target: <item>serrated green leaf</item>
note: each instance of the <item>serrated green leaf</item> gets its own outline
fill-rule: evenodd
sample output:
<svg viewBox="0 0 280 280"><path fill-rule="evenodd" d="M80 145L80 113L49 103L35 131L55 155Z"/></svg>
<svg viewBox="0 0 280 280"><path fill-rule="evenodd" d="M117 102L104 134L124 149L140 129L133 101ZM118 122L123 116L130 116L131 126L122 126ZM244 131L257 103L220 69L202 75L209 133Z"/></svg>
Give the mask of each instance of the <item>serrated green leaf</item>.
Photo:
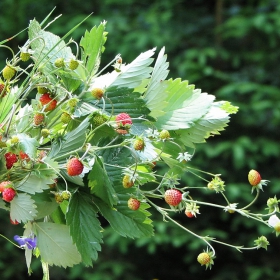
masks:
<svg viewBox="0 0 280 280"><path fill-rule="evenodd" d="M153 227L149 218L150 214L146 209L149 207L146 203L141 203L140 208L136 211L130 210L127 205L127 202L130 196L127 194L118 194L119 200L118 205L113 208L111 208L100 200L95 199L94 203L96 204L102 214L110 224L115 231L119 234L125 237L135 238L144 237L149 237L153 235Z"/></svg>
<svg viewBox="0 0 280 280"><path fill-rule="evenodd" d="M96 216L93 205L92 201L89 195L81 192L77 192L72 195L70 200L68 209L66 215L66 221L70 228L70 232L73 239L82 257L83 262L87 265L91 265L93 260L97 260L97 251L100 251L101 249L100 243L102 242L102 235L101 233L102 229L99 221Z"/></svg>
<svg viewBox="0 0 280 280"><path fill-rule="evenodd" d="M106 41L106 33L104 32L105 28L106 22L102 22L98 27L94 26L90 31L86 31L83 37L81 38L80 45L82 48L82 59L86 68L88 71L89 75L94 75L97 71L99 67L100 63L100 57L103 50L103 47Z"/></svg>
<svg viewBox="0 0 280 280"><path fill-rule="evenodd" d="M157 117L156 126L160 129L175 130L180 129L184 129L192 127L195 121L196 121L206 114L210 107L215 97L206 93L201 93L200 89L194 89L194 85L188 85L188 81L183 81L182 83L180 79L173 80L171 79L166 82L169 85L166 89L168 96L165 100L168 104L164 109L163 107L164 114Z"/></svg>
<svg viewBox="0 0 280 280"><path fill-rule="evenodd" d="M40 222L41 223L34 223L34 226L37 237L37 246L39 249L42 260L50 265L54 265L61 266L65 268L70 267L81 262L81 256L73 242L70 235L68 226L60 224Z"/></svg>
<svg viewBox="0 0 280 280"><path fill-rule="evenodd" d="M19 182L16 186L18 185L17 190L18 190L31 194L39 193L43 192L43 190L49 189L49 188L48 184L52 184L53 182L54 181L50 178L52 177L41 177L41 178L35 175L31 174L28 177ZM53 179L56 178L55 176Z"/></svg>
<svg viewBox="0 0 280 280"><path fill-rule="evenodd" d="M147 106L151 111L151 115L156 117L157 116L162 115L163 111L162 111L165 106L167 105L165 99L167 98L167 94L166 90L167 84L163 82L166 78L168 74L168 70L169 63L166 62L167 57L166 53L164 56L164 48L162 48L158 55L152 74L151 78L147 87L147 89L144 95L144 99L147 105Z"/></svg>
<svg viewBox="0 0 280 280"><path fill-rule="evenodd" d="M104 169L103 163L101 162L100 158L96 158L95 162L88 176L89 181L88 183L92 193L100 198L106 203L111 206L117 203L117 196L110 180L109 180L107 172Z"/></svg>
<svg viewBox="0 0 280 280"><path fill-rule="evenodd" d="M140 94L141 93L133 92L133 89L117 87L109 87L106 91L107 96L111 99L111 103L107 102L105 105L106 111L109 113L114 112L114 114L118 114L124 112L125 112L131 116L131 118L138 118L141 116L145 119L149 113L149 109L147 108L145 103L141 97ZM113 103L113 108L112 106Z"/></svg>
<svg viewBox="0 0 280 280"><path fill-rule="evenodd" d="M31 197L31 196L25 193L18 193L10 203L10 215L12 220L15 220L21 223L25 223L28 221L32 220L36 217L37 213L36 206L34 203L35 202Z"/></svg>
<svg viewBox="0 0 280 280"><path fill-rule="evenodd" d="M58 208L58 203L54 200L53 195L51 196L50 192L43 192L45 193L36 194L36 195L32 197L34 199L37 211L36 219L40 219L50 215Z"/></svg>
<svg viewBox="0 0 280 280"><path fill-rule="evenodd" d="M86 118L78 127L73 130L69 132L58 142L54 142L52 145L50 153L47 155L51 158L63 158L67 153L71 152L75 153L75 150L79 149L84 146L84 144L86 137L86 130L89 124L88 118Z"/></svg>
<svg viewBox="0 0 280 280"><path fill-rule="evenodd" d="M214 102L209 110L202 118L195 122L191 128L187 129L179 130L178 132L179 138L184 145L194 148L194 143L202 143L206 141L204 140L211 136L216 135L226 127L229 120L229 116L227 112L216 106Z"/></svg>
<svg viewBox="0 0 280 280"><path fill-rule="evenodd" d="M152 67L149 67L153 60L152 56L154 55L155 49L152 49L140 54L136 59L129 64L125 65L121 68L121 72L111 84L110 86L113 87L115 86L123 88L129 88L133 89L141 84L144 79L150 78L150 74L152 71Z"/></svg>
<svg viewBox="0 0 280 280"><path fill-rule="evenodd" d="M27 135L23 133L20 133L16 135L19 139L19 148L24 152L31 158L33 159L36 157L37 149L37 148L39 145L38 141L34 138L32 138Z"/></svg>

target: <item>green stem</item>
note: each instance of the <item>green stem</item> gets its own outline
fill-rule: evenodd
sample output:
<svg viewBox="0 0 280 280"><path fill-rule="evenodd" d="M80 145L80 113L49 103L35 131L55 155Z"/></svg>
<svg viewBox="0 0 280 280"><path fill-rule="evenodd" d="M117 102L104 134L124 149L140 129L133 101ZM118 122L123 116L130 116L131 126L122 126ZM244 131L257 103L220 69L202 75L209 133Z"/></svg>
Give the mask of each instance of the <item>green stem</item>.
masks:
<svg viewBox="0 0 280 280"><path fill-rule="evenodd" d="M246 206L240 209L240 210L244 210L248 208L256 201L258 197L260 192L258 188L257 191L257 192L256 196L253 201Z"/></svg>
<svg viewBox="0 0 280 280"><path fill-rule="evenodd" d="M43 276L43 280L50 280L49 273L49 268L48 263L47 263L43 261L41 261L42 263Z"/></svg>

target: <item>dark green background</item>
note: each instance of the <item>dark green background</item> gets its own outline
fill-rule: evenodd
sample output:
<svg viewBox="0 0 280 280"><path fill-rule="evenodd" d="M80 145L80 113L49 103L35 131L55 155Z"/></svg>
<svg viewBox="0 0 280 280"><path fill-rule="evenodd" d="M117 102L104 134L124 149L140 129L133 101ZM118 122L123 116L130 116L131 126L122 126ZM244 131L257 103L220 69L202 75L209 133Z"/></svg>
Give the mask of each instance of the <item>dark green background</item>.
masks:
<svg viewBox="0 0 280 280"><path fill-rule="evenodd" d="M233 115L229 126L221 135L209 139L206 144L198 145L192 165L209 172L222 174L230 200L244 206L252 199L251 189L247 181L248 171L253 168L259 170L263 177L271 181L251 210L263 211L268 198L279 194L280 184L279 172L280 134L279 130L280 118L280 3L276 0L249 0L245 1L201 0L186 1L174 0L137 1L133 0L120 1L114 0L95 1L67 0L60 1L50 0L0 0L0 40L10 37L26 27L31 19L35 18L40 21L56 6L54 16L64 14L48 29L58 35L64 34L91 12L94 14L73 34L73 38L79 41L86 28L89 29L103 20L107 21L108 40L102 61L104 65L120 52L124 61L130 63L138 54L156 46L159 50L165 45L170 65L170 77L188 80L202 90L215 95L218 100L228 100L240 107L238 114ZM210 235L227 242L248 247L253 246L253 241L262 235L266 235L271 244L266 251L262 249L240 253L233 249L216 244L217 258L211 271L200 266L196 260L197 255L206 248L203 243L170 224L163 222L160 216L153 212L156 232L153 239L129 240L118 236L105 226L103 250L93 268L85 268L81 265L70 269L50 268L51 279L140 280L174 280L196 279L229 280L242 279L253 280L262 279L271 280L280 279L279 262L279 241L270 230L236 214L231 215L208 207L201 207L201 215L196 219L187 219L184 215L178 216L178 220L201 235ZM4 239L0 239L0 279L41 279L42 275L39 261L35 261L32 267L34 272L31 278L27 276L24 257L24 252L16 249ZM2 210L0 232L10 238L22 232L20 226L7 226L10 220ZM208 191L198 192L191 193L195 198L207 200L214 203L223 203L220 196ZM16 51L26 39L26 32L7 44ZM0 68L4 66L6 57L11 58L9 51L0 47ZM188 184L201 186L202 182L197 181L192 175L186 174L183 180Z"/></svg>

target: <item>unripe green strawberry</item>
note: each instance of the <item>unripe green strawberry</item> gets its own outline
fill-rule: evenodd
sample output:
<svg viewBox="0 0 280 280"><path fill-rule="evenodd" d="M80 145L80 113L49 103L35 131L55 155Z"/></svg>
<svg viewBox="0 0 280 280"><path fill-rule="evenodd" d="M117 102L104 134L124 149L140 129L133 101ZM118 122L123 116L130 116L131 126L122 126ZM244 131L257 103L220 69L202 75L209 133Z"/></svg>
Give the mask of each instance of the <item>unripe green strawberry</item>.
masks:
<svg viewBox="0 0 280 280"><path fill-rule="evenodd" d="M257 171L252 169L252 171L251 169L248 175L248 180L251 185L254 186L258 185L261 181L262 180L260 175L258 171L257 173Z"/></svg>
<svg viewBox="0 0 280 280"><path fill-rule="evenodd" d="M92 123L94 127L97 127L105 123L107 120L104 116L99 114L95 114L92 119Z"/></svg>
<svg viewBox="0 0 280 280"><path fill-rule="evenodd" d="M173 206L177 206L182 200L182 194L179 190L175 189L168 189L170 190L166 190L164 197L166 202L170 205Z"/></svg>
<svg viewBox="0 0 280 280"><path fill-rule="evenodd" d="M162 130L159 135L159 136L162 140L169 139L170 138L170 134L168 130Z"/></svg>
<svg viewBox="0 0 280 280"><path fill-rule="evenodd" d="M72 120L71 115L66 112L63 112L61 115L60 119L62 123L67 124Z"/></svg>
<svg viewBox="0 0 280 280"><path fill-rule="evenodd" d="M20 55L21 60L24 61L24 62L29 60L31 55L29 54L31 53L25 52L21 52Z"/></svg>
<svg viewBox="0 0 280 280"><path fill-rule="evenodd" d="M63 58L57 58L54 63L54 64L57 68L61 68L65 66L65 63Z"/></svg>
<svg viewBox="0 0 280 280"><path fill-rule="evenodd" d="M100 88L95 88L91 91L91 94L94 98L98 99L98 100L102 98L104 94L104 90Z"/></svg>
<svg viewBox="0 0 280 280"><path fill-rule="evenodd" d="M35 114L33 118L33 123L35 126L39 126L43 124L45 117L46 116L42 113L35 113Z"/></svg>
<svg viewBox="0 0 280 280"><path fill-rule="evenodd" d="M76 107L79 100L76 98L71 98L68 102L69 107L74 108Z"/></svg>
<svg viewBox="0 0 280 280"><path fill-rule="evenodd" d="M131 179L129 175L124 175L122 182L123 183L123 187L125 188L129 188L133 186L134 184L134 183Z"/></svg>
<svg viewBox="0 0 280 280"><path fill-rule="evenodd" d="M61 194L61 195L64 200L68 200L71 196L71 193L69 191L65 190L66 191L62 191Z"/></svg>
<svg viewBox="0 0 280 280"><path fill-rule="evenodd" d="M43 106L46 105L45 109L43 110L46 112L51 111L55 109L57 104L57 100L53 99L50 95L49 93L44 93L40 98L39 100Z"/></svg>
<svg viewBox="0 0 280 280"><path fill-rule="evenodd" d="M76 59L71 59L69 63L69 69L73 70L77 69L77 68L79 65L79 61L75 60Z"/></svg>
<svg viewBox="0 0 280 280"><path fill-rule="evenodd" d="M48 89L45 87L38 86L37 89L38 93L41 94L48 93L49 89Z"/></svg>
<svg viewBox="0 0 280 280"><path fill-rule="evenodd" d="M128 206L131 210L135 210L134 211L139 209L141 203L140 202L140 201L134 198L130 198L128 201Z"/></svg>
<svg viewBox="0 0 280 280"><path fill-rule="evenodd" d="M58 204L59 203L63 202L64 200L61 193L60 192L56 192L55 194L54 192L55 200Z"/></svg>
<svg viewBox="0 0 280 280"><path fill-rule="evenodd" d="M7 188L5 188L2 193L2 197L4 201L9 202L11 202L14 198L16 194L16 192L13 188L9 187Z"/></svg>
<svg viewBox="0 0 280 280"><path fill-rule="evenodd" d="M19 138L17 136L13 136L10 140L11 144L14 144L12 145L17 144L19 143Z"/></svg>
<svg viewBox="0 0 280 280"><path fill-rule="evenodd" d="M145 144L143 138L137 138L134 142L133 144L133 148L138 151L143 151L145 146Z"/></svg>
<svg viewBox="0 0 280 280"><path fill-rule="evenodd" d="M211 260L211 255L210 257L209 253L205 252L201 253L200 253L197 258L197 260L201 265L205 265L210 264Z"/></svg>
<svg viewBox="0 0 280 280"><path fill-rule="evenodd" d="M6 65L3 70L2 74L4 78L4 79L9 80L14 77L14 76L16 73L16 69L9 65Z"/></svg>
<svg viewBox="0 0 280 280"><path fill-rule="evenodd" d="M43 138L47 138L50 134L50 130L45 128L41 130L41 134Z"/></svg>
<svg viewBox="0 0 280 280"><path fill-rule="evenodd" d="M75 176L80 175L83 171L84 166L83 165L82 163L79 159L74 157L69 160L66 165L68 175L71 176Z"/></svg>

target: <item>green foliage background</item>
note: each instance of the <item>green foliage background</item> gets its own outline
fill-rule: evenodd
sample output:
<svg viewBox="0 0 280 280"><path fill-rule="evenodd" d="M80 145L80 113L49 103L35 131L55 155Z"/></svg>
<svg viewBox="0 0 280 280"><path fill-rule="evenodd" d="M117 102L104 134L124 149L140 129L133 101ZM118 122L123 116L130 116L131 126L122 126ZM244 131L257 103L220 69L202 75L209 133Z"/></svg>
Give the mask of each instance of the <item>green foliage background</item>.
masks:
<svg viewBox="0 0 280 280"><path fill-rule="evenodd" d="M159 49L165 45L170 65L170 77L181 77L188 80L202 90L215 95L218 100L225 99L240 107L238 114L233 115L229 126L221 135L209 139L206 145L198 145L192 165L213 173L221 173L231 200L245 205L252 199L250 187L247 182L248 171L253 168L258 170L264 178L271 181L254 208L264 210L267 198L279 195L280 113L280 3L276 0L227 1L223 0L195 0L191 1L173 0L138 1L134 0L121 1L111 0L98 1L62 0L0 0L0 40L8 38L27 27L29 20L35 18L40 21L57 5L54 15L64 14L48 29L59 36L64 34L91 12L95 14L74 32L74 39L79 40L85 30L97 25L103 20L107 21L108 38L102 65L111 60L117 53L121 53L124 61L129 63L139 54L155 46ZM160 216L154 213L156 235L151 239L132 240L120 237L109 228L105 230L103 247L98 260L92 269L79 266L70 269L50 268L51 279L92 279L96 280L197 279L229 280L242 279L254 280L261 279L280 279L278 258L279 240L265 228L236 214L231 215L217 210L201 206L201 215L196 219L186 219L183 214L177 219L202 235L208 234L237 245L253 246L253 240L262 235L267 235L270 245L267 252L263 250L240 253L231 248L215 245L217 252L217 258L211 271L206 271L196 262L196 256L206 247L201 242L169 223L163 222ZM26 270L23 251L18 250L3 239L0 239L1 252L0 257L0 271L1 279L40 279L42 275L39 261L32 266L34 273L28 278ZM0 232L11 238L22 230L17 226L7 226L9 222L8 217L2 215ZM219 204L220 198L211 191L192 193L192 197L203 198ZM27 37L24 32L18 37L7 44L15 50L24 42ZM189 174L184 177L185 184L201 186L202 182L197 180ZM5 59L11 55L6 49L0 48L0 67L4 67Z"/></svg>

